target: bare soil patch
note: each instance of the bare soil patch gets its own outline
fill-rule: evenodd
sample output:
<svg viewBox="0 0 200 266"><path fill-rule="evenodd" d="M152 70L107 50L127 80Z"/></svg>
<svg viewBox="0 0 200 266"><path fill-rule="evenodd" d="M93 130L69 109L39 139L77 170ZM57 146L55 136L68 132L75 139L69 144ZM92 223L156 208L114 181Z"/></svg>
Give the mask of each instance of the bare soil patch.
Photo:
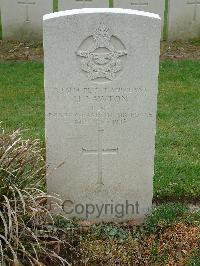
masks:
<svg viewBox="0 0 200 266"><path fill-rule="evenodd" d="M185 59L192 60L200 60L200 41L192 41L188 42L162 42L161 45L161 59L164 60L168 59L175 60L187 60Z"/></svg>
<svg viewBox="0 0 200 266"><path fill-rule="evenodd" d="M27 42L7 41L0 41L0 61L5 61L9 60L16 61L29 61L27 60L34 61L43 61L43 47L42 43L34 42Z"/></svg>
<svg viewBox="0 0 200 266"><path fill-rule="evenodd" d="M42 43L32 41L28 42L6 41L0 40L0 61L5 61L9 60L18 61L38 61L43 62L43 48ZM167 42L165 41L161 42L161 60L196 60L200 60L200 39L199 41L181 42Z"/></svg>

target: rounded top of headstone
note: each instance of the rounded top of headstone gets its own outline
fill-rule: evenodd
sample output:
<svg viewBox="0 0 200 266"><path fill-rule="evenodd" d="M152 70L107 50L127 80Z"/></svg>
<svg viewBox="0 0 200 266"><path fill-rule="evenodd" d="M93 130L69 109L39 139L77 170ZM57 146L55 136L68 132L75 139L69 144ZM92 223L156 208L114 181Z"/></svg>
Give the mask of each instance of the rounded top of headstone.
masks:
<svg viewBox="0 0 200 266"><path fill-rule="evenodd" d="M47 20L61 17L65 16L69 16L83 14L105 13L118 14L125 14L141 16L157 19L159 19L161 20L160 16L157 14L152 13L148 12L141 11L129 9L115 8L84 8L82 9L75 9L63 11L47 14L43 16L43 20Z"/></svg>

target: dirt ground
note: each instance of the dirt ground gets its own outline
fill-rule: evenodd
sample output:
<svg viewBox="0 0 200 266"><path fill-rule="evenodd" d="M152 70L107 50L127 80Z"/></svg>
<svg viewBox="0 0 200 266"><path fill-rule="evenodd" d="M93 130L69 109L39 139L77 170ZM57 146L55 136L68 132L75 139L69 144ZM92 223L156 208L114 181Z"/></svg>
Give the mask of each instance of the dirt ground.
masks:
<svg viewBox="0 0 200 266"><path fill-rule="evenodd" d="M166 42L166 41L161 43L161 59L164 60L170 59L175 60L188 60L186 59L193 60L200 60L200 41L182 42Z"/></svg>
<svg viewBox="0 0 200 266"><path fill-rule="evenodd" d="M17 61L22 61L33 60L43 62L43 52L42 43L32 42L22 42L4 41L0 41L0 61L10 60ZM169 42L163 41L165 42L161 42L161 60L165 60L169 59L174 60L184 60L188 59L193 60L200 60L200 41L180 42Z"/></svg>
<svg viewBox="0 0 200 266"><path fill-rule="evenodd" d="M5 61L9 60L16 61L25 61L30 60L39 61L43 61L43 50L42 43L32 42L26 42L6 41L2 41L1 39L0 44L0 61Z"/></svg>

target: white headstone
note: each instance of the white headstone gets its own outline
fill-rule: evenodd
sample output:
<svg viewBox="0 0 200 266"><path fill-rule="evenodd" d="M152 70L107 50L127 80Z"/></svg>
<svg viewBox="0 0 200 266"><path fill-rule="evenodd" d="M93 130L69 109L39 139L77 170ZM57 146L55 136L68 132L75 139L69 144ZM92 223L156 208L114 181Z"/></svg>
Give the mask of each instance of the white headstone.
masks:
<svg viewBox="0 0 200 266"><path fill-rule="evenodd" d="M162 23L162 30L164 26L164 20L165 4L165 0L113 0L113 6L117 8L120 8L133 9L147 12L151 12L157 14L161 17Z"/></svg>
<svg viewBox="0 0 200 266"><path fill-rule="evenodd" d="M168 39L171 40L186 40L196 38L200 38L200 0L170 0L169 3L169 20L168 35Z"/></svg>
<svg viewBox="0 0 200 266"><path fill-rule="evenodd" d="M42 25L43 19L43 15L53 12L53 0L2 0L1 10L1 14L2 28L3 39L23 40L42 39L42 34L43 30Z"/></svg>
<svg viewBox="0 0 200 266"><path fill-rule="evenodd" d="M48 192L58 194L62 197L64 213L69 217L76 216L90 220L105 221L116 219L143 218L151 208L154 167L154 158L156 123L156 112L159 63L159 50L161 23L158 15L138 11L119 9L83 9L54 13L44 17L45 84L46 112L46 139L48 172L47 176Z"/></svg>
<svg viewBox="0 0 200 266"><path fill-rule="evenodd" d="M79 9L82 8L105 8L109 7L109 0L59 0L58 5L58 9L61 10Z"/></svg>

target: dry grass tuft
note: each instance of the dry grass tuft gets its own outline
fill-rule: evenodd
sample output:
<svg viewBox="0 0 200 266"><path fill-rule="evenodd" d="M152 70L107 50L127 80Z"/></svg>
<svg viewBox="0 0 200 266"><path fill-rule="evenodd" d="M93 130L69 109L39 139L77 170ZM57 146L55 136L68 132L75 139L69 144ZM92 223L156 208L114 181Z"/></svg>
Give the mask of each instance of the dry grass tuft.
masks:
<svg viewBox="0 0 200 266"><path fill-rule="evenodd" d="M19 189L30 188L40 188L44 187L44 182L45 166L44 159L42 156L43 153L38 140L30 141L32 140L23 140L21 137L21 133L19 129L11 134L6 134L2 127L0 127L0 201L4 199L4 196L7 196L8 198L13 195L13 185Z"/></svg>
<svg viewBox="0 0 200 266"><path fill-rule="evenodd" d="M70 247L67 241L67 234L62 230L55 226L54 219L46 207L48 197L41 189L44 185L44 177L45 169L40 144L37 140L33 141L29 140L22 140L20 131L16 131L9 135L1 128L0 135L0 265L60 265L68 265L68 261L63 257L69 254Z"/></svg>

